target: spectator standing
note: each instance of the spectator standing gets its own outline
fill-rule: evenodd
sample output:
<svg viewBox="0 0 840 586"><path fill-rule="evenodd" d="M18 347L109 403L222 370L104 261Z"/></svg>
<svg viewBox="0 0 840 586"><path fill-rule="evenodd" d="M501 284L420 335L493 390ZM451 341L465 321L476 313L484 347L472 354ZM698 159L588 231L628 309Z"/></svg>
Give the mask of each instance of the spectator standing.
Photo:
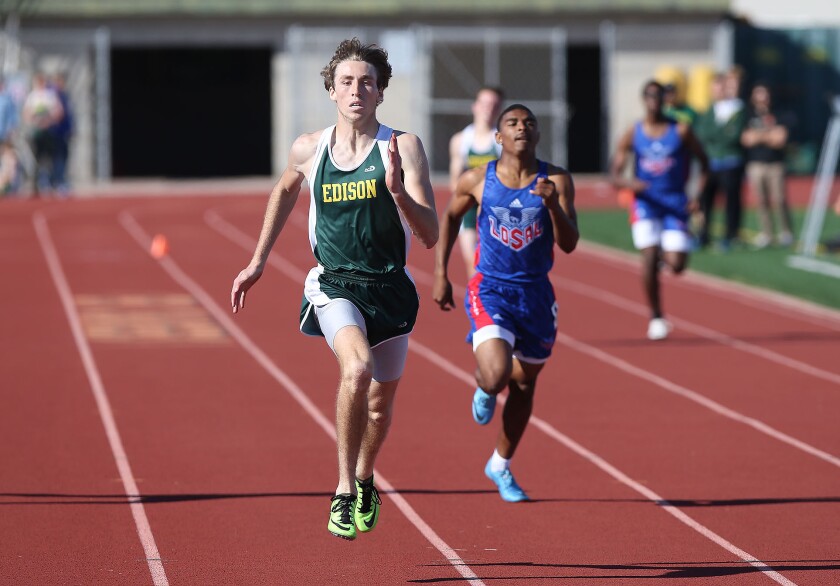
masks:
<svg viewBox="0 0 840 586"><path fill-rule="evenodd" d="M778 215L778 244L785 247L793 245L794 240L791 217L786 190L785 149L789 136L790 123L783 123L778 114L773 110L771 92L766 84L756 84L752 89L750 101L751 109L741 141L746 150L747 165L746 172L753 194L758 198L758 210L761 230L754 242L756 248L765 248L773 242L774 232L773 210Z"/></svg>
<svg viewBox="0 0 840 586"><path fill-rule="evenodd" d="M0 142L10 141L14 138L14 134L17 130L19 125L19 119L17 106L11 94L6 88L4 79L0 76Z"/></svg>
<svg viewBox="0 0 840 586"><path fill-rule="evenodd" d="M65 73L58 73L52 80L51 88L60 102L62 113L59 119L50 128L54 142L54 150L52 168L50 176L51 187L58 193L62 195L69 193L69 184L67 178L67 166L70 149L70 142L73 131L73 116L69 96L66 89L66 77Z"/></svg>
<svg viewBox="0 0 840 586"><path fill-rule="evenodd" d="M5 86L5 80L0 76L0 195L6 195L15 193L18 187L19 177L17 155L13 145L19 122L17 105Z"/></svg>
<svg viewBox="0 0 840 586"><path fill-rule="evenodd" d="M720 190L725 194L726 223L724 237L719 247L725 253L738 239L741 225L742 203L741 194L745 162L741 136L746 125L746 113L743 102L738 96L741 76L736 72L715 75L711 83L712 106L697 118L694 130L709 159L709 173L708 180L700 195L700 209L703 221L699 236L699 243L702 248L709 244L712 215L716 197Z"/></svg>
<svg viewBox="0 0 840 586"><path fill-rule="evenodd" d="M30 130L30 138L36 165L34 175L33 191L36 196L42 191L49 188L56 151L55 136L51 128L60 121L63 114L61 103L55 91L47 85L47 80L45 76L39 73L34 76L31 90L24 101L23 110L23 120Z"/></svg>

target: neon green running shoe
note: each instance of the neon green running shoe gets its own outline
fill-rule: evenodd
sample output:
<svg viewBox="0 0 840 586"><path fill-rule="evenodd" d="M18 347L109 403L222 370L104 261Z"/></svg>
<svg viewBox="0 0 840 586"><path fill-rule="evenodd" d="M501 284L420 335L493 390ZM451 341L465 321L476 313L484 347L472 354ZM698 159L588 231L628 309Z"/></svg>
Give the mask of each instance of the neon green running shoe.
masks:
<svg viewBox="0 0 840 586"><path fill-rule="evenodd" d="M356 495L350 494L339 494L331 498L331 512L328 524L328 530L335 536L348 540L354 540L356 537L356 527L353 521L353 513L357 499Z"/></svg>
<svg viewBox="0 0 840 586"><path fill-rule="evenodd" d="M354 514L355 524L359 532L368 532L374 529L378 520L381 502L378 492L371 477L369 481L363 482L356 479L356 487L359 495L355 505Z"/></svg>

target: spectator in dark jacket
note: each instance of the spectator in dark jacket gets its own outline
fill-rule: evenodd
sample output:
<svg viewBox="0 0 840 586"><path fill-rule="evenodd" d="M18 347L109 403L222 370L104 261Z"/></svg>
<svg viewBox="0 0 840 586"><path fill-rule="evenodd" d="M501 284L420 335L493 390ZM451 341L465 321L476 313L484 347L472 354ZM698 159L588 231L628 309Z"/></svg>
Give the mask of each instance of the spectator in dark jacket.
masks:
<svg viewBox="0 0 840 586"><path fill-rule="evenodd" d="M49 128L54 137L54 150L52 170L50 180L53 189L62 195L67 195L69 188L67 177L67 165L69 157L70 141L73 130L73 119L69 96L66 89L66 76L62 72L54 76L50 85L57 97L61 105L62 113L59 119Z"/></svg>
<svg viewBox="0 0 840 586"><path fill-rule="evenodd" d="M712 214L716 197L719 191L723 191L725 195L726 222L724 238L720 241L720 249L725 252L738 241L741 224L742 205L741 194L745 163L744 149L741 143L741 136L746 125L746 112L743 101L738 98L740 76L735 72L716 75L711 84L712 106L697 118L694 130L708 156L710 170L707 183L700 196L700 209L703 219L699 240L700 247L709 244Z"/></svg>

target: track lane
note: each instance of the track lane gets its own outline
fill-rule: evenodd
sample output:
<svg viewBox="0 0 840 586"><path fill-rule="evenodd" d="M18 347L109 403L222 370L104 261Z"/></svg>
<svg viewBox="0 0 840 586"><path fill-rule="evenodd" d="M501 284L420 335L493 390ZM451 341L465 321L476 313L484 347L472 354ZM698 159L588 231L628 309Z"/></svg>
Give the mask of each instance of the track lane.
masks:
<svg viewBox="0 0 840 586"><path fill-rule="evenodd" d="M561 365L546 370L541 378L536 414L562 422L557 426L605 457L669 498L702 515L700 521L711 527L726 527L724 534L737 544L757 541L748 528L762 526L767 533L757 537L762 546L769 533L783 546L793 545L796 554L776 557L775 552L746 548L763 559L796 561L810 559L832 559L829 535L835 531L827 521L837 506L836 490L837 474L818 462L802 461L802 454L767 441L746 428L722 425L719 417L710 412L703 414L677 397L667 398L641 381L612 376L600 361L581 359L558 347L556 359ZM436 331L446 326L434 324ZM442 345L444 355L450 346Z"/></svg>
<svg viewBox="0 0 840 586"><path fill-rule="evenodd" d="M171 259L165 257L159 261L162 266L171 277L194 296L223 326L252 357L282 385L326 433L331 439L335 440L335 428L310 399L308 395L257 346L252 341L213 300L210 296ZM483 584L452 548L439 537L435 532L417 513L400 493L396 490L377 468L374 472L382 489L387 492L402 513L417 529L472 586ZM151 244L151 238L128 212L120 215L121 223L140 245L147 247Z"/></svg>
<svg viewBox="0 0 840 586"><path fill-rule="evenodd" d="M716 339L722 334L741 346L757 347L765 355L774 354L835 375L840 374L840 368L829 349L840 339L840 311L821 307L769 292L747 289L735 283L730 284L692 271L690 267L684 276L674 276L667 271L662 272L665 312L677 322L676 333L680 333L680 326L689 326L684 332L692 331L704 338L701 331L705 329ZM582 248L583 254L570 260L569 276L576 274L578 266L593 264L600 266L604 270L584 271L583 288L596 287L602 292L619 296L641 317L636 338L643 336L648 316L642 294L638 259L617 251L609 253L587 242ZM837 378L825 377L836 383Z"/></svg>
<svg viewBox="0 0 840 586"><path fill-rule="evenodd" d="M505 539L505 535L508 535L507 530L503 536L495 533L489 536L491 541L488 545L493 545L498 547L486 547L480 548L480 551L504 551L507 556L513 555L514 556L527 555L527 551L532 550L534 543L523 544L522 541L516 538L512 541ZM475 492L480 492L489 493L490 499L484 499L484 505L489 506L489 510L485 511L487 515L492 515L494 518L500 513L494 509L498 509L498 498L494 490L483 489ZM500 564L487 564L495 570L502 568L507 571L511 571L516 572L520 566L528 566L530 570L531 564L521 564L505 562ZM430 506L433 501L438 501L438 499L444 498L441 493L447 494L451 492L459 493L467 489L456 489L454 490L435 490L431 491L434 498L427 499ZM477 526L474 533L468 530L459 531L458 533L464 533L471 534L474 539L482 536L487 537L487 529L491 527L482 528ZM627 555L628 549L633 550L632 545L628 545L625 540L621 545L614 549L622 555ZM436 437L448 427L442 422L438 420L438 425L435 425ZM536 520L542 518L541 516L536 519L531 515L527 515L524 519L518 519L521 521L526 521L528 525L532 527ZM457 427L463 427L464 420L463 415L452 408L451 413L455 414L455 418L462 424ZM549 571L553 568L561 568L563 564L544 563L544 571ZM415 438L422 435L423 430L421 426L421 430L417 430L413 433L408 433L406 437ZM297 279L302 273L302 269L298 269L298 271L291 274L292 279ZM444 460L439 457L432 463L438 468ZM481 519L488 518L479 513L469 518L473 519ZM465 438L459 435L457 440L458 446L462 446ZM414 454L415 452L410 449L406 450L404 446L399 453L404 453L406 452ZM517 531L512 531L508 534L513 536L524 534ZM593 539L599 539L593 534L587 542L590 546ZM397 432L396 428L392 434L391 442L398 441L394 438ZM591 568L588 568L588 571L594 571L599 564L593 564ZM409 373L406 378L407 381L416 380L412 378L413 375ZM459 519L465 523L468 521L459 514ZM499 574L493 574L494 580L499 578ZM411 413L418 413L412 408L408 408ZM405 397L407 393L402 393L400 401ZM414 423L413 419L404 423L408 424ZM488 444L485 440L483 450L485 450ZM450 518L445 521L440 521L451 523ZM524 533L528 533L527 529L523 528ZM428 402L426 402L426 410L429 407ZM422 468L419 461L415 463ZM483 481L485 486L487 482L485 478ZM444 474L445 477L449 478L449 474ZM404 409L401 405L398 411ZM564 526L564 529L569 529L569 526ZM408 392L407 394L413 396L413 393ZM479 456L476 461L480 461L481 457ZM527 546L523 552L523 545ZM431 510L436 510L433 505ZM270 264L276 264L270 260ZM463 471L458 474L464 475ZM652 569L648 567L645 571ZM565 542L569 539L564 539L563 542ZM512 574L507 577L514 577ZM400 464L395 463L395 467ZM424 493L430 491L420 491ZM437 420L440 416L436 415ZM601 510L602 515L605 511ZM554 527L555 532L558 528ZM472 550L477 549L473 546ZM714 559L713 557L705 559ZM622 537L621 540L627 539ZM417 386L413 384L412 387ZM583 568L585 564L580 567ZM415 498L421 498L420 496ZM545 554L544 550L542 553Z"/></svg>
<svg viewBox="0 0 840 586"><path fill-rule="evenodd" d="M309 481L289 471L308 468L322 450L334 451L328 442L319 442L317 437L283 438L276 433L278 425L290 430L300 425L300 414L293 404L284 405L271 382L246 359L237 360L231 346L205 347L152 343L94 345L106 385L117 391L114 397L115 410L143 490L143 499L159 541L166 568L174 583L279 583L286 576L308 578L312 570L297 563L316 564L323 552L310 547L290 552L278 551L278 544L285 543L285 523L294 526L301 513L318 510L322 519L330 493L310 489ZM70 274L76 290L101 294L176 292L178 288L125 233L112 213L110 223L98 220L99 237L109 241L106 248L123 256L118 268L107 271L89 266L89 250L64 239L62 248L69 257L80 259L80 265ZM78 230L69 219L68 236L78 237ZM330 472L323 469L324 481L332 481ZM239 555L234 561L229 556L233 550Z"/></svg>
<svg viewBox="0 0 840 586"><path fill-rule="evenodd" d="M15 202L4 205L4 212L0 219L0 269L12 285L0 288L0 298L6 307L0 334L0 370L4 374L1 395L5 407L0 413L0 456L3 488L0 497L0 546L5 560L0 566L0 584L110 583L152 584L152 579L106 435L83 363L32 221L33 213L51 213L62 208L53 202Z"/></svg>
<svg viewBox="0 0 840 586"><path fill-rule="evenodd" d="M406 385L400 395L396 426L380 464L396 487L402 488L419 511L440 517L448 539L480 575L498 580L532 577L558 578L576 576L607 580L624 576L641 583L666 577L689 579L704 576L744 583L767 583L766 579L670 522L663 522L661 512L621 487L604 485L603 474L561 450L553 442L530 431L516 465L540 499L538 513L502 507L479 470L492 442L492 430L474 428L465 411L471 389L461 389L416 359L410 357ZM683 446L698 446L699 430L719 429L716 420L644 389L592 394L586 374L604 370L596 361L576 360L584 373L570 371L559 361L560 378L547 384L562 392L539 394L539 413L559 414L557 427L594 446L652 486L667 486L660 494L697 497L681 499L694 515L705 515L710 525L730 529L725 535L754 540L754 527L767 528L768 518L773 520L766 539L788 554L773 560L773 565L806 582L827 574L822 565L799 553L812 542L795 543L798 533L785 537L785 516L791 523L803 507L802 532L814 531L814 540L832 535L815 531L814 518L833 502L829 496L802 495L798 485L768 485L766 497L754 492L754 483L777 470L762 471L760 462L754 462L756 478L743 478L743 456L755 450L768 452L767 444L725 426L720 442L722 449L739 444L730 478L723 478L720 488L701 483L708 470L720 470L713 453L681 465L698 467L688 475L674 458ZM301 532L312 532L311 519L324 516L318 490L295 495L276 490L242 491L241 479L255 468L251 459L273 452L268 449L247 456L235 449L239 464L232 453L204 454L207 421L219 425L219 437L240 437L238 405L220 401L221 405L197 410L195 397L173 400L179 387L196 376L176 373L200 370L208 358L187 359L189 353L167 352L164 367L175 373L171 386L150 390L150 398L126 400L126 405L139 412L168 404L162 396L169 392L172 412L162 423L188 427L196 442L187 451L180 446L176 432L168 430L144 465L154 472L164 470L184 484L232 486L230 491L187 490L167 492L158 477L153 480L165 489L151 491L150 516L166 526L167 542L178 555L169 563L182 582L206 577L211 568L217 577L248 576L255 584L259 575L248 566L267 568L269 576L302 558L303 566L317 564L324 557L261 527L280 501L296 498L318 501L317 505L283 508L283 514L292 516L287 523ZM184 202L162 202L141 203L147 224L172 236L173 254L196 270L208 291L221 287L219 303L225 304L230 278L248 255L212 240L196 224L201 214ZM249 310L236 320L262 341L260 346L293 366L305 377L312 377L311 365L315 355L331 361L322 340L309 340L294 331L300 284L271 282L249 301ZM358 558L348 557L346 544L333 544L337 565L362 571L369 556L385 555L384 572L371 578L383 578L392 567L411 567L395 575L419 580L441 578L440 555L404 557L386 537L409 535L416 531L394 515L388 517L388 532L375 533L352 545ZM416 340L426 340L462 364L471 365L471 355L452 321L428 304L428 291L421 291L425 299ZM101 346L96 355L106 352L132 376L148 381L156 379L139 366L128 368L135 361L146 365L161 353L151 351L139 358ZM224 571L208 552L219 552L221 545L239 553L243 546L255 547ZM312 254L294 238L280 243L284 253L300 260L299 267L309 268ZM206 389L225 388L239 389L238 382L210 374L195 381ZM692 433L672 446L656 446L652 436L664 429L666 442L680 437L683 409ZM237 532L237 541L222 535L218 543L206 544L195 541L195 533L215 537L220 527ZM260 422L274 403L274 396L241 418ZM200 463L217 458L232 467L211 477ZM303 467L335 459L331 448L329 454L300 459ZM624 422L622 417L635 412L656 424L647 430L640 422ZM185 468L170 470L153 459L163 453ZM329 573L302 569L293 577L329 579ZM243 229L258 230L253 212L242 213ZM317 400L327 414L335 393L330 390ZM615 531L617 518L634 528L635 536ZM228 429L216 410L235 415L236 422ZM229 361L230 352L210 353L212 363ZM244 377L256 387L266 386L264 376ZM522 540L521 535L538 535L551 545ZM642 456L627 453L626 443L636 441ZM279 545L282 552L267 553L263 541ZM615 322L621 331L630 331L633 320ZM321 483L334 481L334 472L325 469ZM93 269L80 267L85 279L95 280ZM411 259L424 262L424 252L414 249ZM645 449L661 460L646 463ZM286 441L274 441L273 450L282 451ZM752 513L724 511L731 508L753 509ZM669 417L676 419L672 426L659 427ZM216 522L201 517L210 513L220 516ZM158 281L147 277L140 284L149 285ZM297 480L311 488L312 478ZM281 432L273 428L263 441ZM242 527L252 528L252 534L243 536ZM335 373L328 373L329 384L334 385ZM252 503L259 500L269 503L263 508ZM428 440L430 428L435 430L433 443ZM269 381L267 396L277 385ZM147 423L147 412L136 423ZM138 453L150 449L138 443ZM787 466L786 455L779 467ZM233 507L239 515L228 515Z"/></svg>
<svg viewBox="0 0 840 586"><path fill-rule="evenodd" d="M729 404L741 413L756 413L758 418L740 415L757 428L792 444L798 444L808 452L836 465L840 451L840 435L834 432L831 420L840 407L840 363L833 359L834 351L826 344L834 335L808 325L818 345L812 344L810 355L822 358L831 365L831 371L763 348L691 321L679 318L690 330L689 334L679 333L665 344L653 345L629 324L647 323L631 317L640 313L641 303L628 300L619 303L617 294L603 287L608 286L626 295L638 284L638 277L618 279L610 272L587 271L588 266L572 255L562 257L563 271L555 269L550 277L556 288L576 292L575 298L560 297L562 330L567 331L586 346L591 344L613 364L624 360L641 367L652 377L666 376L665 388L677 386L691 393L699 390L724 411ZM721 303L716 312L708 309L708 299L679 300L695 310L700 307L741 327L765 328L767 323L741 318L741 312ZM425 254L415 265L415 278L425 277L427 286L431 281L431 255ZM683 359L685 346L703 348L704 361L689 363ZM304 214L294 213L288 222L304 230L307 222ZM596 287L582 283L588 274L590 279L608 280L610 284ZM731 388L718 384L724 371L732 380ZM601 327L590 316L604 313L600 319ZM628 326L622 330L616 327L620 320ZM422 276L416 269L418 264L427 272ZM605 298L610 301L606 313L603 306ZM810 398L803 398L803 392L814 393ZM574 275L575 281L570 283L566 275ZM566 336L566 346L575 343ZM791 429L791 414L797 415ZM795 327L804 327L800 321ZM621 266L629 274L628 267Z"/></svg>
<svg viewBox="0 0 840 586"><path fill-rule="evenodd" d="M76 301L70 288L45 217L42 213L36 213L33 218L35 229L72 332L74 341L86 373L119 474L140 541L143 547L146 561L155 586L168 586L168 581L156 543L150 527L133 472L114 418L112 406L106 389L102 382L98 367L91 351L76 305Z"/></svg>

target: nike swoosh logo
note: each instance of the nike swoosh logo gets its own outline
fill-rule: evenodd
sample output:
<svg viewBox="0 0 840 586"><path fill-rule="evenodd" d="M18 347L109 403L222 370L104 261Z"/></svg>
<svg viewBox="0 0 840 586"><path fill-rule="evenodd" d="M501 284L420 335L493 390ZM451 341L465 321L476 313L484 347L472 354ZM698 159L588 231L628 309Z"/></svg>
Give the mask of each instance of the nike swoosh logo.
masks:
<svg viewBox="0 0 840 586"><path fill-rule="evenodd" d="M370 172L375 170L377 168L373 165L370 166L364 169L364 172Z"/></svg>
<svg viewBox="0 0 840 586"><path fill-rule="evenodd" d="M351 526L345 526L335 522L331 520L332 525L344 531L349 531L350 527Z"/></svg>
<svg viewBox="0 0 840 586"><path fill-rule="evenodd" d="M369 529L373 527L373 521L372 519L370 523L366 518L364 521L365 526Z"/></svg>
<svg viewBox="0 0 840 586"><path fill-rule="evenodd" d="M398 327L399 328L403 328L407 326L407 322L405 322L401 323Z"/></svg>

